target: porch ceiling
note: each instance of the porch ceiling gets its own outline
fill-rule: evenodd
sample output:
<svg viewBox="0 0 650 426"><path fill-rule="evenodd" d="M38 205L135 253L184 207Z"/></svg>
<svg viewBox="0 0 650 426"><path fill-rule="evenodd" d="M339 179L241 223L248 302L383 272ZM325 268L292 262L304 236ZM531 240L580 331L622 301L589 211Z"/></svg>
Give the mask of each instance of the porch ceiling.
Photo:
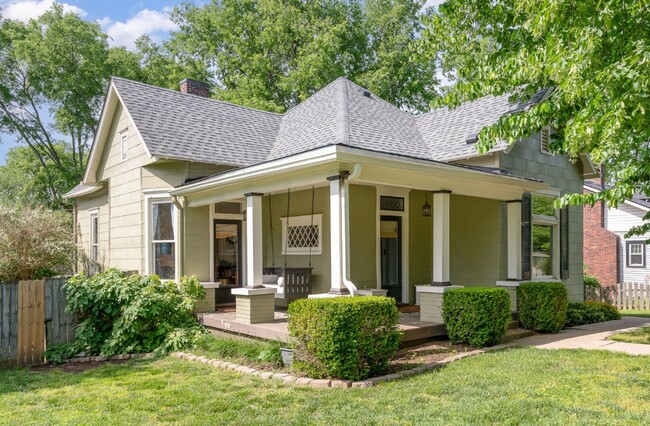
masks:
<svg viewBox="0 0 650 426"><path fill-rule="evenodd" d="M543 182L479 170L469 167L443 163L396 155L380 153L338 145L329 146L293 156L227 172L193 183L176 188L171 194L185 197L188 206L192 207L241 198L246 192L275 192L289 188L296 189L327 184L326 178L345 170L351 172L350 182L360 184L376 184L422 190L451 190L454 194L501 200L519 199L523 192L544 190L550 187Z"/></svg>

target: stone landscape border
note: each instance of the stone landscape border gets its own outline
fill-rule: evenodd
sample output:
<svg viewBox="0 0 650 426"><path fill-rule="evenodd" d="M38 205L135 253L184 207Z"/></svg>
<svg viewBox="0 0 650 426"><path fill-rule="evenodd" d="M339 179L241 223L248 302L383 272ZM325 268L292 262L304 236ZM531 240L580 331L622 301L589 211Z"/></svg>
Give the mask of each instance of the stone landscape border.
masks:
<svg viewBox="0 0 650 426"><path fill-rule="evenodd" d="M273 379L289 385L302 386L309 386L315 388L364 388L376 386L379 382L388 382L419 374L436 369L441 368L450 363L467 357L484 353L497 349L503 349L508 346L499 345L494 347L481 349L460 353L456 355L448 357L440 361L426 363L412 369L405 370L386 375L353 382L348 380L315 379L307 377L298 377L285 373L276 373L268 371L264 371L235 363L208 358L204 356L197 356L189 353L179 352L174 352L169 355L192 362L198 362L226 370L232 370L244 374L252 375L265 380Z"/></svg>

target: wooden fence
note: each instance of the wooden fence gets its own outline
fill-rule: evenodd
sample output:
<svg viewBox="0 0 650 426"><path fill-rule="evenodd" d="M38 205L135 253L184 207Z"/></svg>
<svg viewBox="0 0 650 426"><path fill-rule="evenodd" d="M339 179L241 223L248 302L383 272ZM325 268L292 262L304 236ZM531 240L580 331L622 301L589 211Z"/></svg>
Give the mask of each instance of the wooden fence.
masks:
<svg viewBox="0 0 650 426"><path fill-rule="evenodd" d="M587 300L598 300L611 303L620 310L650 310L650 283L628 282L620 283L615 286L605 287L598 289L585 288L585 296Z"/></svg>
<svg viewBox="0 0 650 426"><path fill-rule="evenodd" d="M75 317L65 311L66 303L65 291L63 286L66 280L61 278L36 281L24 281L8 283L0 283L0 366L23 365L31 365L43 362L43 353L48 346L60 343L67 343L74 340Z"/></svg>

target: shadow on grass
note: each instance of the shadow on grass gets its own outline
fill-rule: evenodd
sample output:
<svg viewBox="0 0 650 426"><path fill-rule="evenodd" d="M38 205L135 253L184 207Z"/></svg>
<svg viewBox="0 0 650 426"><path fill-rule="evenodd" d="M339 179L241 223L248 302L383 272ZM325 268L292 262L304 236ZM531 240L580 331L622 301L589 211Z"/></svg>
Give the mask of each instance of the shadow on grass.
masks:
<svg viewBox="0 0 650 426"><path fill-rule="evenodd" d="M140 368L147 366L162 358L152 358L150 359L138 359L130 360L119 363L104 362L84 364L94 364L90 368L86 365L83 371L76 369L67 369L63 366L56 367L46 370L39 366L33 369L29 367L17 367L0 369L0 395L23 391L31 391L43 389L54 389L77 385L89 380L95 380L109 377L117 379L131 375Z"/></svg>

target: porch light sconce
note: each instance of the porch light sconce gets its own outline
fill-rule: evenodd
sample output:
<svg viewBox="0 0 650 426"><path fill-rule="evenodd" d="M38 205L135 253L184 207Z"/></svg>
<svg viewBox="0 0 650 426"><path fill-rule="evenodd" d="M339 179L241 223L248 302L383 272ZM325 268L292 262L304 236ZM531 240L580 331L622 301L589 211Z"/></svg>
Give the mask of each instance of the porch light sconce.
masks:
<svg viewBox="0 0 650 426"><path fill-rule="evenodd" d="M425 217L430 217L432 214L432 208L428 201L428 191L426 194L426 198L425 203L422 207L422 216Z"/></svg>

